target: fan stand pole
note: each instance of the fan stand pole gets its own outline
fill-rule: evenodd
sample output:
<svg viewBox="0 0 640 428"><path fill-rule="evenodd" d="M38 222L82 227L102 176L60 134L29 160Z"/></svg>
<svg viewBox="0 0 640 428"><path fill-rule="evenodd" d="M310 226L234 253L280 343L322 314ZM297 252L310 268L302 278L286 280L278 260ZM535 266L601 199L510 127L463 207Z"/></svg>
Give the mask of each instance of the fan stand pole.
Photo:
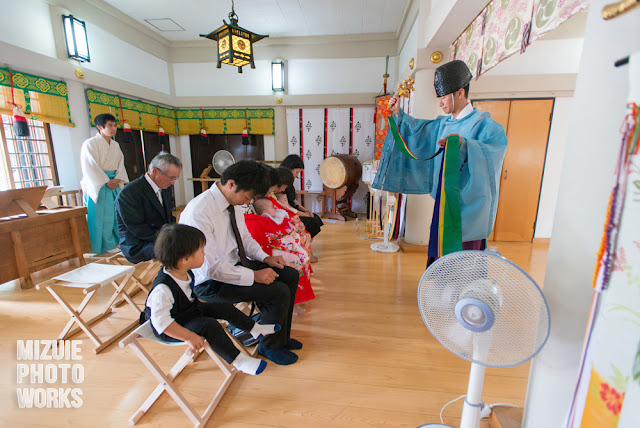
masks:
<svg viewBox="0 0 640 428"><path fill-rule="evenodd" d="M471 363L467 396L464 402L461 420L460 424L460 428L479 428L481 416L482 404L481 397L485 372L485 366L480 365L475 363Z"/></svg>

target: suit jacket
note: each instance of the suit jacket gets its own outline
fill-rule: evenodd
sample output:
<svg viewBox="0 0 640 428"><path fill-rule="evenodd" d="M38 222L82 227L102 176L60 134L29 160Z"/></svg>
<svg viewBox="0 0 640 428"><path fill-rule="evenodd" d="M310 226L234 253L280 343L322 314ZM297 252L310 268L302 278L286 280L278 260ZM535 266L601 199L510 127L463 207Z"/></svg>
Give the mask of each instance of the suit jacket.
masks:
<svg viewBox="0 0 640 428"><path fill-rule="evenodd" d="M150 260L153 256L153 246L157 233L164 224L175 223L176 218L171 215L171 193L170 189L161 190L163 204L161 205L151 186L143 175L125 186L118 196L115 203L116 214L120 239L120 249L128 260L134 263Z"/></svg>

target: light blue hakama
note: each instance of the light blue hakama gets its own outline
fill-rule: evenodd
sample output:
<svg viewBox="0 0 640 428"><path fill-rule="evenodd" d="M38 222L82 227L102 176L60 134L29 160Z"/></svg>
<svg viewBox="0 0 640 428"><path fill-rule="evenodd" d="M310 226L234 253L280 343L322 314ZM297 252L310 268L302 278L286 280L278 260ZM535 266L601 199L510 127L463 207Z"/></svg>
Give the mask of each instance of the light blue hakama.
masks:
<svg viewBox="0 0 640 428"><path fill-rule="evenodd" d="M119 238L115 212L115 202L116 198L120 192L120 185L111 191L105 183L100 189L97 204L86 194L84 196L84 204L88 209L87 220L92 253L100 254L112 249L116 248ZM115 177L117 171L113 170L104 172L111 179Z"/></svg>

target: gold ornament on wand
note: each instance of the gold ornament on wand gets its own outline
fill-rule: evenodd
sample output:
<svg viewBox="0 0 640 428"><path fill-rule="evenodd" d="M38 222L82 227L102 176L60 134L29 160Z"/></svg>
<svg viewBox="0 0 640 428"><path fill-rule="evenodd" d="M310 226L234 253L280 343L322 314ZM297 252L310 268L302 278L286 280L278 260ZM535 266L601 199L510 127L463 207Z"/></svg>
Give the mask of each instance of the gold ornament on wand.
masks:
<svg viewBox="0 0 640 428"><path fill-rule="evenodd" d="M413 77L409 77L409 78L403 81L398 83L397 90L397 92L398 96L406 98L410 97L410 92L415 90L414 89L415 80Z"/></svg>

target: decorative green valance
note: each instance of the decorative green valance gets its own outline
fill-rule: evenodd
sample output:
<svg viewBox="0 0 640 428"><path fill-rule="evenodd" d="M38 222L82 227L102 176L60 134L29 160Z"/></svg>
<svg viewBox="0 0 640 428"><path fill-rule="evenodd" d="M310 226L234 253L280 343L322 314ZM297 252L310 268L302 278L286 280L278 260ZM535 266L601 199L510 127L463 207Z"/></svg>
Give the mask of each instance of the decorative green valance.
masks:
<svg viewBox="0 0 640 428"><path fill-rule="evenodd" d="M203 127L209 134L241 134L246 126L250 134L259 135L274 135L274 110L269 108L265 109L173 109L148 103L143 101L103 92L87 88L86 93L91 124L97 114L106 113L112 113L120 123L124 120L134 129L158 131L158 121L167 134L180 135L190 135L199 134Z"/></svg>
<svg viewBox="0 0 640 428"><path fill-rule="evenodd" d="M178 122L178 127L180 135L189 135L198 134L203 127L210 134L241 134L244 128L247 127L249 134L258 135L274 135L274 113L273 109L181 109L176 111L176 115Z"/></svg>
<svg viewBox="0 0 640 428"><path fill-rule="evenodd" d="M86 89L86 95L88 104L90 121L93 125L95 118L98 114L107 113L114 115L118 121L118 126L122 127L125 121L130 125L132 129L152 131L157 132L160 126L162 126L166 134L178 135L175 116L175 110L166 107L148 103L143 101L129 98L92 89Z"/></svg>
<svg viewBox="0 0 640 428"><path fill-rule="evenodd" d="M39 121L71 127L75 126L71 121L68 101L67 86L65 82L0 67L0 114L12 114L13 103L17 104L29 118ZM13 86L13 93L10 87Z"/></svg>

